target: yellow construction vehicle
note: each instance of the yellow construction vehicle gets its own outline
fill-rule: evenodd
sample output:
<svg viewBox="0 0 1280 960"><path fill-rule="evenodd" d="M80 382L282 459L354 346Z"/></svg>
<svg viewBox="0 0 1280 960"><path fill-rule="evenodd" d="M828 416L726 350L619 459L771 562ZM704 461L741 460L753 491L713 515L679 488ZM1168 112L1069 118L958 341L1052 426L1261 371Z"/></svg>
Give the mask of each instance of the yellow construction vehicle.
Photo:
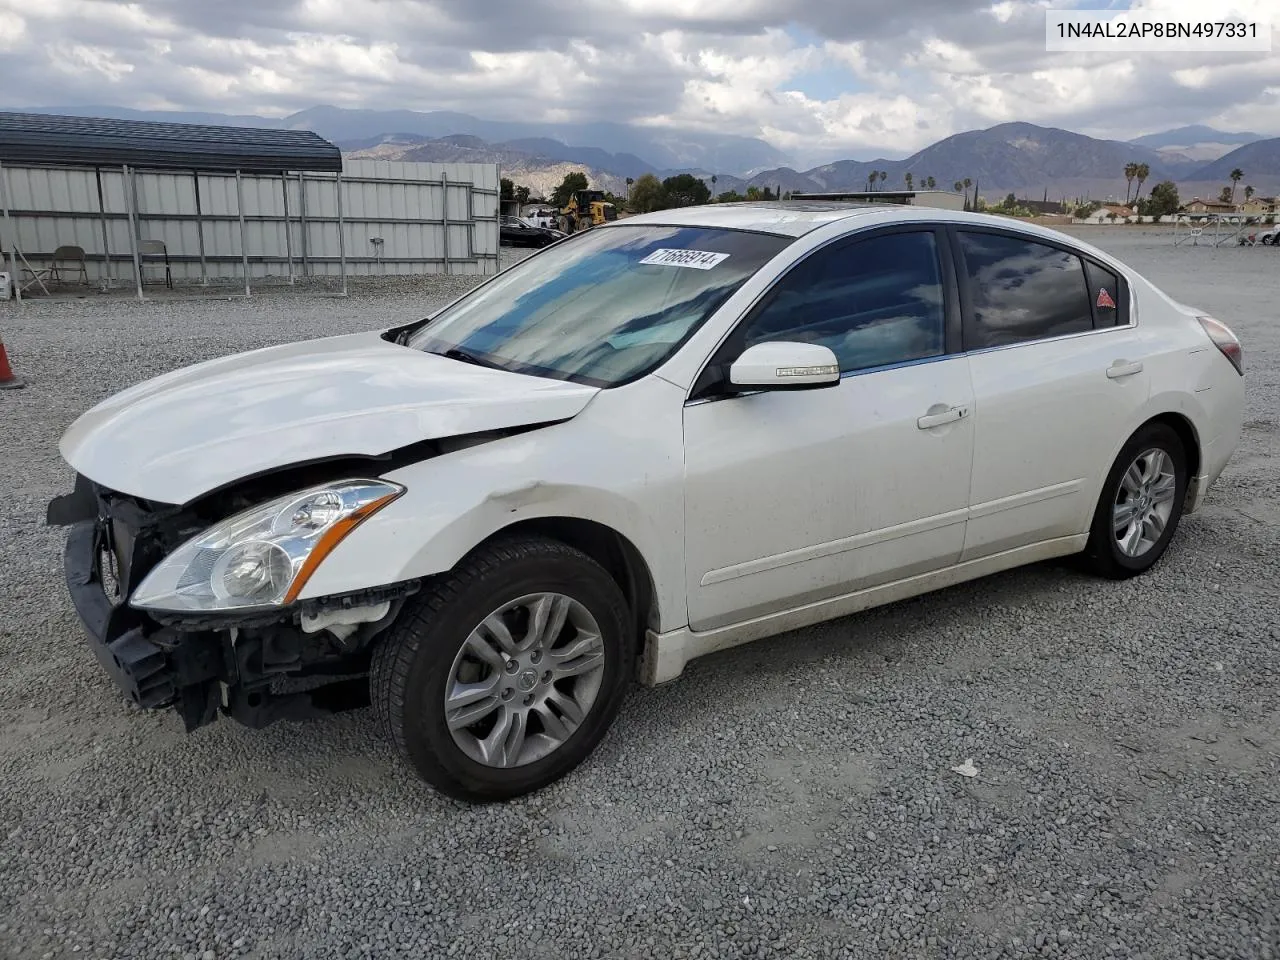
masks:
<svg viewBox="0 0 1280 960"><path fill-rule="evenodd" d="M617 211L614 205L604 199L605 195L603 191L595 190L578 190L570 197L569 201L560 211L561 216L567 219L572 216L574 223L573 231L585 229L603 224L617 219Z"/></svg>

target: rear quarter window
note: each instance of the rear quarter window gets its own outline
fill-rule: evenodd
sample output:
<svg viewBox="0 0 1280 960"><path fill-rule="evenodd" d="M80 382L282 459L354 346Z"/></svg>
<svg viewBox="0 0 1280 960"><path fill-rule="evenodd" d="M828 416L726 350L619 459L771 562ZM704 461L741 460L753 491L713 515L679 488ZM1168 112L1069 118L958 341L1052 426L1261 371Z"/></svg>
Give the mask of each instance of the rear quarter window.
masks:
<svg viewBox="0 0 1280 960"><path fill-rule="evenodd" d="M1126 298L1119 278L1114 272L1091 261L1085 260L1085 271L1088 283L1090 300L1093 306L1095 327L1100 328L1126 324L1127 320Z"/></svg>

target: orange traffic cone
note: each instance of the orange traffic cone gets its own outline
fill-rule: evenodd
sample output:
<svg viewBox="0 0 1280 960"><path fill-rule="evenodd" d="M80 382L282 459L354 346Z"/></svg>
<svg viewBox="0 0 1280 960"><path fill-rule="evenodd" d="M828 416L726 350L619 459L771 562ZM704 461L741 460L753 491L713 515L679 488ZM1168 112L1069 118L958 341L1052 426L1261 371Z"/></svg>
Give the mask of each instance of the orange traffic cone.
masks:
<svg viewBox="0 0 1280 960"><path fill-rule="evenodd" d="M4 341L0 340L0 390L7 389L17 389L26 386L23 382L14 375L9 363L3 342Z"/></svg>

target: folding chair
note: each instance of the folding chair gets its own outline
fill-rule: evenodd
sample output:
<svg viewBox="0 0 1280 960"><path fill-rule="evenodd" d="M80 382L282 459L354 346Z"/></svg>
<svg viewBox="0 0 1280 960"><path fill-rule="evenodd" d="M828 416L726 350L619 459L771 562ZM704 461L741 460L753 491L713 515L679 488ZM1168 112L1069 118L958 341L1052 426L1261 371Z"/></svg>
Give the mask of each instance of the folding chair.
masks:
<svg viewBox="0 0 1280 960"><path fill-rule="evenodd" d="M168 257L166 244L159 240L147 240L142 243L139 249L140 266L144 269L147 264L163 265L166 287L170 289L173 287L170 262Z"/></svg>
<svg viewBox="0 0 1280 960"><path fill-rule="evenodd" d="M21 284L20 291L24 292L32 286L38 285L45 290L44 281L57 282L64 282L63 272L70 267L70 272L79 274L81 283L87 286L89 282L87 274L86 257L84 248L74 245L65 245L57 247L52 255L49 268L24 268L23 273L29 278Z"/></svg>

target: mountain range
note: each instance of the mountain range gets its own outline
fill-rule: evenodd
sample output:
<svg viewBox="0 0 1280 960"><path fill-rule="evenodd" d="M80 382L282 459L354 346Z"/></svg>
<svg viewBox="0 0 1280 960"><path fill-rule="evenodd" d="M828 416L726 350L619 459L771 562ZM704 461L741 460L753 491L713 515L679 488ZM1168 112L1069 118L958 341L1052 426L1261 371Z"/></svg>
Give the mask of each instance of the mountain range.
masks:
<svg viewBox="0 0 1280 960"><path fill-rule="evenodd" d="M593 186L622 194L626 179L650 173L663 177L687 171L708 180L715 175L714 192L769 186L794 193L863 190L873 170L888 174L879 189L902 188L909 173L917 187L931 175L942 190L968 177L989 198L1012 192L1021 197L1061 199L1082 196L1104 199L1125 193L1124 166L1130 162L1146 163L1150 169L1146 189L1165 178L1177 182L1183 195L1215 196L1235 167L1244 170L1246 183L1262 194L1280 193L1280 138L1222 131L1202 126L1183 127L1126 141L1103 140L1066 130L1016 122L952 135L903 159L842 160L801 171L791 167L784 153L761 139L696 131L641 128L613 122L555 124L488 120L449 111L365 110L318 106L281 118L203 113L143 111L107 107L37 108L29 112L313 130L352 155L426 161L499 163L505 176L545 196L572 170L584 170Z"/></svg>

